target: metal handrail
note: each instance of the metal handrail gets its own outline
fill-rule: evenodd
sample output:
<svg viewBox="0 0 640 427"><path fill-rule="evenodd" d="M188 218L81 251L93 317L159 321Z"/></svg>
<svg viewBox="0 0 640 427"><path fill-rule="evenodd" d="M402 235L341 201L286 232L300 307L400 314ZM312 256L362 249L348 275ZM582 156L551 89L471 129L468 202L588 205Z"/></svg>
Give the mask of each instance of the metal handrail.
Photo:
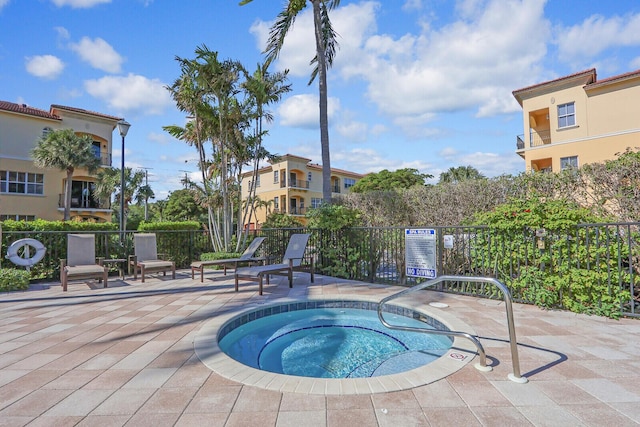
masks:
<svg viewBox="0 0 640 427"><path fill-rule="evenodd" d="M486 354L479 340L474 336L465 332L453 331L444 331L392 325L387 322L384 318L382 308L384 304L391 300L422 289L433 286L446 281L461 281L493 284L503 293L506 310L513 369L513 373L509 374L508 378L512 381L519 383L528 383L527 377L521 377L519 362L511 296L509 289L502 283L494 278L474 276L456 276L444 275L409 288L385 298L381 300L378 306L378 316L380 320L386 328L408 331L413 331L440 335L459 336L468 339L473 342L478 350L480 361L476 368L487 371L492 369L486 366Z"/></svg>

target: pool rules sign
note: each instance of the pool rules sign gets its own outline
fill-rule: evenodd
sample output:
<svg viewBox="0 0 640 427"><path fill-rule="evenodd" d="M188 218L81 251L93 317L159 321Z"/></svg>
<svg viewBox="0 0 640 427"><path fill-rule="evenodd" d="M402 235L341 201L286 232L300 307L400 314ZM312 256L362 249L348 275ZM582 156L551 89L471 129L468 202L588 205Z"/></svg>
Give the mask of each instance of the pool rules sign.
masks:
<svg viewBox="0 0 640 427"><path fill-rule="evenodd" d="M436 277L436 234L435 229L405 229L405 257L406 273L407 277L414 277L427 278L431 279Z"/></svg>

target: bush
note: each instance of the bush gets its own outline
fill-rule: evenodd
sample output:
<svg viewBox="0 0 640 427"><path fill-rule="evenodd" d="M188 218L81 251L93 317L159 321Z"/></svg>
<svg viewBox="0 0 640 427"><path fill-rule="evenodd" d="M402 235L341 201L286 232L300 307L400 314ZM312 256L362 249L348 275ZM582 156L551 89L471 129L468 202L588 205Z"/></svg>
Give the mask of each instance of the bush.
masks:
<svg viewBox="0 0 640 427"><path fill-rule="evenodd" d="M200 259L202 261L220 260L227 259L232 259L237 258L241 255L240 253L226 252L207 252L201 254ZM212 265L205 268L210 268L216 270L221 269L223 265Z"/></svg>
<svg viewBox="0 0 640 427"><path fill-rule="evenodd" d="M200 223L196 221L177 221L171 222L167 221L161 222L146 222L142 221L138 227L138 231L144 232L161 231L184 231L199 230L202 228Z"/></svg>
<svg viewBox="0 0 640 427"><path fill-rule="evenodd" d="M12 269L4 268L0 268L0 292L6 292L27 290L29 286L29 281L30 273L25 270Z"/></svg>
<svg viewBox="0 0 640 427"><path fill-rule="evenodd" d="M576 225L601 222L605 220L592 214L588 210L566 200L547 200L533 197L528 199L516 199L497 207L492 211L477 215L477 224L487 224L491 232L475 238L472 258L475 265L492 271L494 276L503 281L517 298L545 308L564 308L578 313L593 314L619 318L621 305L630 298L629 291L608 281L608 272L618 271L617 259L627 259L626 248L613 245L588 245L584 243L597 241L594 230ZM620 271L622 284L630 280Z"/></svg>

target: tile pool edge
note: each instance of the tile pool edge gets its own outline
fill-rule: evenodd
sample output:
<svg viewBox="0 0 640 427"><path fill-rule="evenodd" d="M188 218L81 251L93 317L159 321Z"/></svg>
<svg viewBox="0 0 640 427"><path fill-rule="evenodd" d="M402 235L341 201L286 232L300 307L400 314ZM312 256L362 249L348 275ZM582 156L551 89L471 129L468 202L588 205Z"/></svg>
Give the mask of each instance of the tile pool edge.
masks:
<svg viewBox="0 0 640 427"><path fill-rule="evenodd" d="M476 347L469 341L455 336L451 347L444 355L428 364L412 370L384 376L365 378L342 379L299 377L262 371L242 364L227 356L218 345L218 332L230 320L243 313L259 309L255 306L243 310L212 318L203 325L194 340L195 353L205 366L224 378L247 385L275 391L329 395L366 394L405 390L428 384L448 376L461 369L473 360L476 354ZM466 332L476 335L470 326L453 315L443 310L412 302L395 301L392 305L412 310L433 318L445 325L449 330ZM308 298L303 301L360 301L372 303L378 303L380 299L355 295L342 295L338 298L326 297ZM265 307L280 306L293 303L300 303L299 299L285 298L271 301Z"/></svg>

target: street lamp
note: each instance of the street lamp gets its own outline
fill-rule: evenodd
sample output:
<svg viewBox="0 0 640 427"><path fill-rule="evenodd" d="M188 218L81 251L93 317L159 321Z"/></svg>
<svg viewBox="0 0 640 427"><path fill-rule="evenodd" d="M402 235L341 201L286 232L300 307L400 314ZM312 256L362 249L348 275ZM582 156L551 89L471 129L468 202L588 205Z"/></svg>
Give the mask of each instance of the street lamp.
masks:
<svg viewBox="0 0 640 427"><path fill-rule="evenodd" d="M120 216L119 221L120 237L120 241L122 245L124 241L124 220L125 180L124 176L125 164L125 138L131 125L125 119L121 119L117 124L120 135L122 138L121 163L120 190Z"/></svg>

